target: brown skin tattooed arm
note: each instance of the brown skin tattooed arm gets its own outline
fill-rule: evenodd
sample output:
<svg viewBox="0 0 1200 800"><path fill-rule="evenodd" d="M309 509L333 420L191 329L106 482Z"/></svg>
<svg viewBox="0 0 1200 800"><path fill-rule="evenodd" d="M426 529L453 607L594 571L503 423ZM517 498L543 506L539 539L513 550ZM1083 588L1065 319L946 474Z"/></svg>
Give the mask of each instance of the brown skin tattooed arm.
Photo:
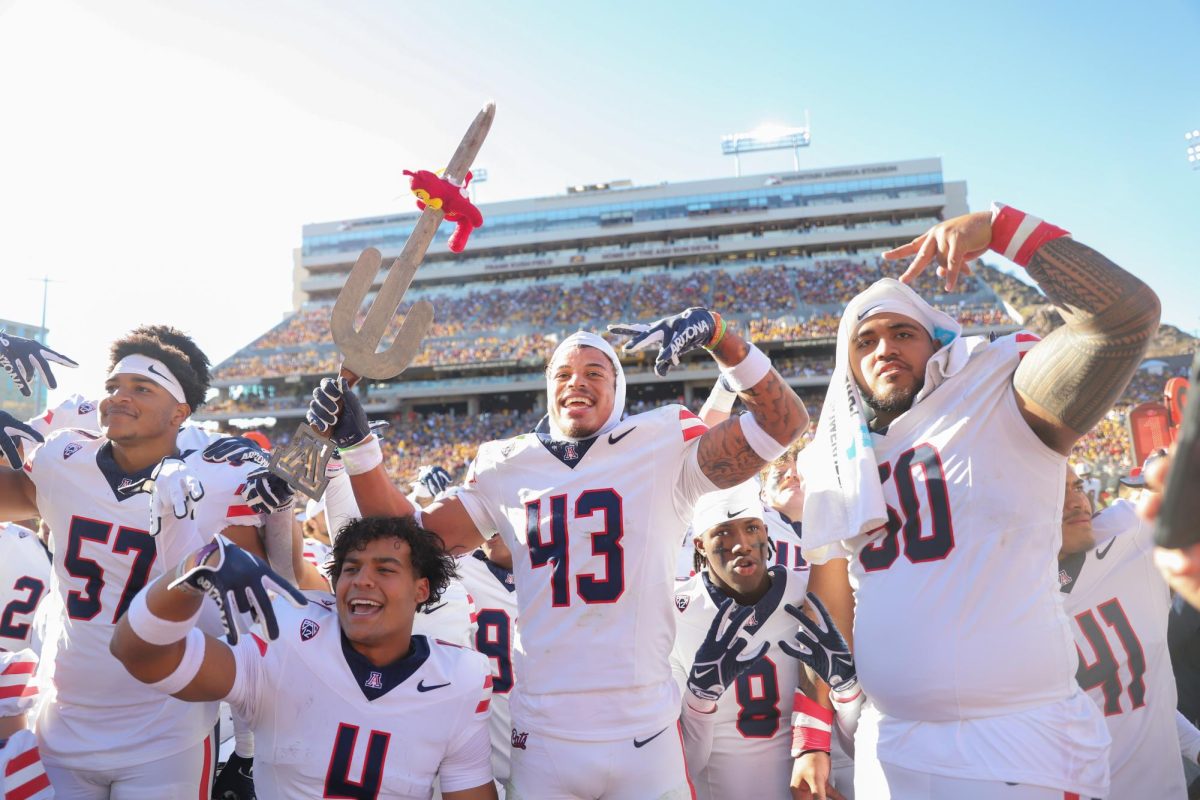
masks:
<svg viewBox="0 0 1200 800"><path fill-rule="evenodd" d="M708 430L699 441L698 461L706 476L722 489L740 484L757 474L766 463L747 443L738 418L733 417ZM764 431L782 445L790 444L802 434L808 424L808 414L801 400L773 367L758 383L738 395ZM728 331L711 355L724 367L732 367L741 362L749 351L749 345L733 331Z"/></svg>
<svg viewBox="0 0 1200 800"><path fill-rule="evenodd" d="M1076 441L1105 415L1127 385L1159 326L1160 300L1147 285L1094 250L1070 239L1058 238L1038 248L1026 270L1062 314L1066 325L1052 332L1024 356L1013 378L1020 410L1029 425L1048 447L1067 455Z"/></svg>

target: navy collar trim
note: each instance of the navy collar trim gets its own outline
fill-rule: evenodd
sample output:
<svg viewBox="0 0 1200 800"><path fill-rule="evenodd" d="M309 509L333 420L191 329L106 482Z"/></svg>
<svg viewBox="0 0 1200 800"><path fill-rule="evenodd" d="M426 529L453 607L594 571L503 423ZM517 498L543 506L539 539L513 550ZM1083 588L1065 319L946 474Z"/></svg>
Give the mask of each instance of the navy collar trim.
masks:
<svg viewBox="0 0 1200 800"><path fill-rule="evenodd" d="M430 646L425 636L417 634L412 635L409 653L390 664L380 667L374 665L355 649L342 631L339 631L343 655L360 689L368 701L376 700L404 682L423 665L430 655Z"/></svg>
<svg viewBox="0 0 1200 800"><path fill-rule="evenodd" d="M515 582L512 570L507 569L502 566L490 561L481 550L475 550L472 554L476 559L482 562L501 585L510 593L515 592Z"/></svg>
<svg viewBox="0 0 1200 800"><path fill-rule="evenodd" d="M548 414L537 425L534 432L544 447L561 462L569 468L574 469L598 437L594 437L574 442L562 441L553 439L550 432Z"/></svg>

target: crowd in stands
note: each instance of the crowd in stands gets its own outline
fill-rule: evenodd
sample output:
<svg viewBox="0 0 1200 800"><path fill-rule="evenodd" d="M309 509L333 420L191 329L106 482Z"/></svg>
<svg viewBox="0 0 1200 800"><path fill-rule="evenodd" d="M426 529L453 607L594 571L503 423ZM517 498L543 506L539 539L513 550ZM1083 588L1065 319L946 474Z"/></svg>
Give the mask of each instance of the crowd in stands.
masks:
<svg viewBox="0 0 1200 800"><path fill-rule="evenodd" d="M904 267L875 259L838 258L814 261L811 268L794 264L758 265L726 268L698 267L635 274L629 278L550 280L520 285L486 284L467 292L437 291L415 292L413 298L423 296L435 306L435 320L418 364L447 364L521 360L539 347L540 335L582 327L601 328L608 322L652 319L663 310L705 305L754 317L764 338L781 339L831 335L837 328L824 315L802 322L782 322L774 317L794 311L802 304L821 306L843 303L884 274L900 275ZM219 367L218 380L325 372L336 361L329 326L329 306L303 308ZM1003 312L994 307L972 309L963 313L974 325L1003 322ZM928 272L917 281L916 288L928 297L946 295L937 278ZM385 347L395 335L403 319L403 306L383 337ZM961 294L980 289L973 279L967 279L955 291Z"/></svg>

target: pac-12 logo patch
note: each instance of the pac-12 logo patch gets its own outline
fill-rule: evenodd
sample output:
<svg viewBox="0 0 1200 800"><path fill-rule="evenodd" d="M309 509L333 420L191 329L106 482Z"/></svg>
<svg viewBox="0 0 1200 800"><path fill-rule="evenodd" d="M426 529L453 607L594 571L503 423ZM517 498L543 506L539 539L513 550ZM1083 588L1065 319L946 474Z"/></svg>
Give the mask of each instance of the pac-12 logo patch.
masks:
<svg viewBox="0 0 1200 800"><path fill-rule="evenodd" d="M375 671L370 672L368 677L364 684L365 688L378 689L383 689L382 678L382 673Z"/></svg>
<svg viewBox="0 0 1200 800"><path fill-rule="evenodd" d="M96 405L91 401L84 401L77 407L77 412L80 416L89 414L96 410Z"/></svg>
<svg viewBox="0 0 1200 800"><path fill-rule="evenodd" d="M679 612L681 613L685 612L690 602L690 597L686 595L675 595L675 604Z"/></svg>
<svg viewBox="0 0 1200 800"><path fill-rule="evenodd" d="M63 451L63 459L66 460L81 449L82 449L82 445L77 442L72 442L67 444Z"/></svg>
<svg viewBox="0 0 1200 800"><path fill-rule="evenodd" d="M302 641L307 641L316 636L319 631L319 625L315 621L306 618L302 622L300 628L300 636Z"/></svg>

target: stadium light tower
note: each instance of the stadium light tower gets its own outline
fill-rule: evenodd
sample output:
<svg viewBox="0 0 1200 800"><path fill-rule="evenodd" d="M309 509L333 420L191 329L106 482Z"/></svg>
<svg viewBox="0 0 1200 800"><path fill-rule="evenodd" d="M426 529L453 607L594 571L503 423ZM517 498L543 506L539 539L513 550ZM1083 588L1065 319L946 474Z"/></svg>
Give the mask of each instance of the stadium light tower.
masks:
<svg viewBox="0 0 1200 800"><path fill-rule="evenodd" d="M793 150L794 169L799 172L799 148L810 146L811 140L808 112L805 111L805 124L801 127L790 127L778 125L762 125L752 131L727 135L722 138L721 146L723 155L732 155L735 159L735 175L740 178L740 155L744 153L784 149Z"/></svg>
<svg viewBox="0 0 1200 800"><path fill-rule="evenodd" d="M1188 142L1187 153L1188 160L1194 170L1200 170L1200 129L1196 129L1185 133L1185 140Z"/></svg>

